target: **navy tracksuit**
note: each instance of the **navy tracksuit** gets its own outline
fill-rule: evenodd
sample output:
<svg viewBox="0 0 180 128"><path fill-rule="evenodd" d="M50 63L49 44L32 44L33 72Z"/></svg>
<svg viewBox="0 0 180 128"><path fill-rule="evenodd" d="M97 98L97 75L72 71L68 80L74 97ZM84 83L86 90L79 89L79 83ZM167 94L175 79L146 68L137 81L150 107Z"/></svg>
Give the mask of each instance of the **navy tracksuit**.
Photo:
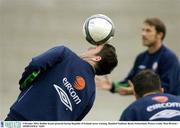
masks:
<svg viewBox="0 0 180 128"><path fill-rule="evenodd" d="M125 109L122 114L120 118L120 121L180 121L180 99L178 96L170 95L172 94L155 93L157 94L152 94L145 96L134 102Z"/></svg>
<svg viewBox="0 0 180 128"><path fill-rule="evenodd" d="M162 84L162 86L167 94L168 93L175 95L180 95L180 64L177 57L171 50L164 46L162 46L158 51L152 54L149 54L148 51L143 52L138 55L136 59L133 67L128 75L125 79L125 80L120 83L127 83L128 80L132 80L133 77L140 71L144 69L151 69L157 73L160 77Z"/></svg>
<svg viewBox="0 0 180 128"><path fill-rule="evenodd" d="M41 71L37 78L33 81L31 86L21 92L18 98L15 103L11 107L8 116L9 120L19 120L42 121L71 121L82 120L84 116L88 113L92 106L95 98L95 83L94 81L95 73L92 66L88 63L82 59L69 49L63 46L57 46L38 56L33 58L29 65L26 67L21 79L20 78L20 83L25 80L28 75L34 71Z"/></svg>

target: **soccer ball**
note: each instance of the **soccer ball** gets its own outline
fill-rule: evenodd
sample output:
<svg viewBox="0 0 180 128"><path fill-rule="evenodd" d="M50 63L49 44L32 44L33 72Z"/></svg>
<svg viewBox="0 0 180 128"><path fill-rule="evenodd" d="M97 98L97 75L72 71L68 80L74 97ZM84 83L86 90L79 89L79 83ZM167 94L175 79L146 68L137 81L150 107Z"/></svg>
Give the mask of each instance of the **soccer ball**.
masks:
<svg viewBox="0 0 180 128"><path fill-rule="evenodd" d="M86 19L83 26L83 33L86 38L86 40L90 43L94 45L98 45L103 44L107 42L109 40L114 36L114 32L115 30L114 25L111 19L108 17L102 14L98 14L94 15Z"/></svg>

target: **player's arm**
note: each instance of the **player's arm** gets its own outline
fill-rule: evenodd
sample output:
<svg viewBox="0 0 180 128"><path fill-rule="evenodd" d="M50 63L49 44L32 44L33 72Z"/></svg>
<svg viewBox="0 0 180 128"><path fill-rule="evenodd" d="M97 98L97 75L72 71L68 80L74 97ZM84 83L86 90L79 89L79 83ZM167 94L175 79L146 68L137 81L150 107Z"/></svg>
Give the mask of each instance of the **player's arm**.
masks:
<svg viewBox="0 0 180 128"><path fill-rule="evenodd" d="M134 63L133 67L132 68L125 79L122 81L113 81L112 84L110 91L113 93L115 93L115 92L120 94L122 95L126 95L133 94L133 90L132 86L130 86L128 82L130 79L130 82L135 75L136 75L138 67L139 64L141 59L140 60L141 56L142 55L138 55L135 60Z"/></svg>
<svg viewBox="0 0 180 128"><path fill-rule="evenodd" d="M168 57L162 58L162 60L160 64L159 63L159 67L160 65L158 73L160 77L162 86L164 88L164 92L173 94L178 95L180 95L180 84L179 86L180 80L180 66L177 58L175 57L177 56L171 56L173 57Z"/></svg>
<svg viewBox="0 0 180 128"><path fill-rule="evenodd" d="M60 47L56 47L52 48L44 53L38 56L34 57L27 67L26 66L25 70L22 75L21 79L19 80L20 90L22 90L26 88L31 85L33 81L37 78L39 74L47 70L53 66L55 64L61 61L63 57L64 49L64 47L62 46L58 46Z"/></svg>
<svg viewBox="0 0 180 128"><path fill-rule="evenodd" d="M117 81L112 81L108 76L98 77L100 76L96 77L96 84L97 88L101 89L108 90L113 93L119 93L121 95L128 95L133 93L132 87L130 86L129 86L128 82L128 78L129 80L131 76L129 74L128 76L123 82Z"/></svg>
<svg viewBox="0 0 180 128"><path fill-rule="evenodd" d="M132 94L132 90L131 86L129 86L128 82L125 82L123 83L119 81L112 81L108 76L104 76L99 78L99 77L100 76L96 77L96 84L97 88L101 89L108 90L113 93L118 93L122 95Z"/></svg>

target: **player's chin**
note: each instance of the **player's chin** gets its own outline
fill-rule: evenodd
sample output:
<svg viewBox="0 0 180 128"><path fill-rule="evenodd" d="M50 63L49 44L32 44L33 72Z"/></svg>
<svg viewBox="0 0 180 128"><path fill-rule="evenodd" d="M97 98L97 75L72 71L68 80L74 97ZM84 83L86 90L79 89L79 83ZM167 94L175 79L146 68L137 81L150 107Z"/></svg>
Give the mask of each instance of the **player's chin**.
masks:
<svg viewBox="0 0 180 128"><path fill-rule="evenodd" d="M150 45L148 41L147 40L143 40L143 45L145 46L149 46Z"/></svg>

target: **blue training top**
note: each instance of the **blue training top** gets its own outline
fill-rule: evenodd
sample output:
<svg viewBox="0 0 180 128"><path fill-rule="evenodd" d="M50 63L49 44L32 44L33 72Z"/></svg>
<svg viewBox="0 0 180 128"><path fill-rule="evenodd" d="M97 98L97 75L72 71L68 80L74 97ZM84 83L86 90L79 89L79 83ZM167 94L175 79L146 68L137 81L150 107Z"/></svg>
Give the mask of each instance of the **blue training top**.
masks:
<svg viewBox="0 0 180 128"><path fill-rule="evenodd" d="M140 71L144 69L151 69L157 73L160 76L161 82L165 92L168 93L176 95L180 95L180 64L177 57L171 50L166 47L162 45L162 47L156 52L152 54L149 54L148 51L143 52L138 55L136 59L133 67L128 75L125 79L125 80L120 83L127 83L128 80L132 80L133 77Z"/></svg>
<svg viewBox="0 0 180 128"><path fill-rule="evenodd" d="M176 96L169 94L158 93L156 94L151 94L143 97L133 103L126 108L123 112L121 116L120 121L180 121L180 98L177 96Z"/></svg>
<svg viewBox="0 0 180 128"><path fill-rule="evenodd" d="M33 58L29 65L25 68L25 72L24 72L20 81L22 80L35 70L40 70L40 74L33 82L31 86L21 92L17 100L11 107L10 112L8 115L11 119L18 120L22 120L45 121L71 121L82 120L84 116L88 113L92 106L95 98L95 84L94 80L95 74L93 67L90 64L83 60L69 49L63 46L59 46L53 48L42 54L38 56Z"/></svg>

